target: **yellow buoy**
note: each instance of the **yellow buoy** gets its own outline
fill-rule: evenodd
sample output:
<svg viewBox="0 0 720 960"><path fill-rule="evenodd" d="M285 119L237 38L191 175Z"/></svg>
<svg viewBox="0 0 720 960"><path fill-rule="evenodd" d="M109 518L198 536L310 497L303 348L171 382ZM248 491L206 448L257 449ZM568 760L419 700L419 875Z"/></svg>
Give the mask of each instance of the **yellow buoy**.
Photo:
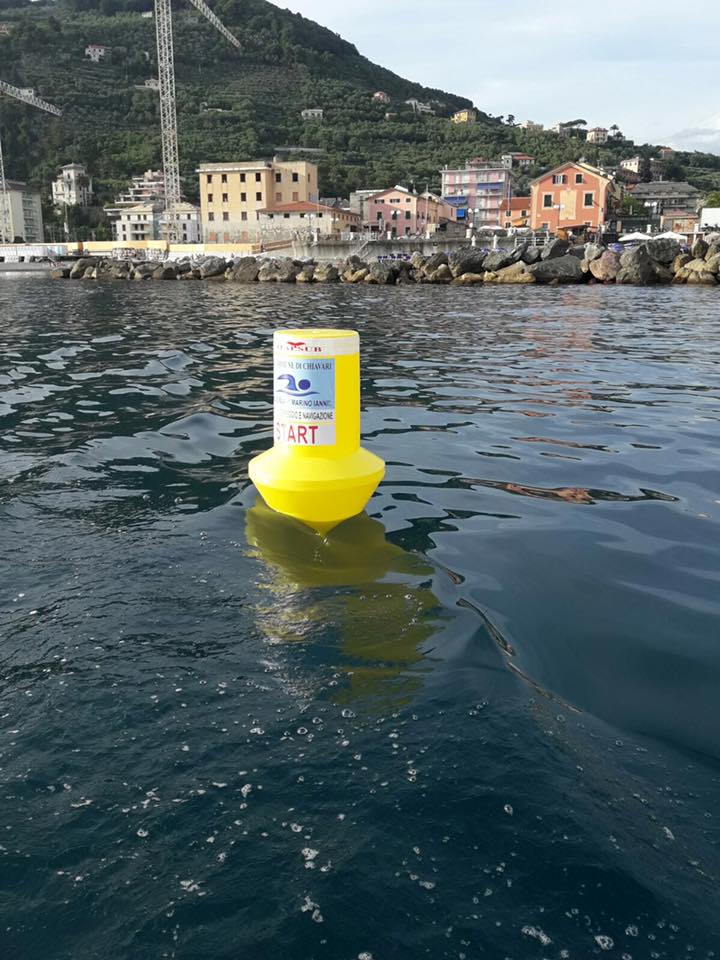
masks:
<svg viewBox="0 0 720 960"><path fill-rule="evenodd" d="M379 457L360 447L360 387L359 336L356 331L333 329L278 330L274 335L274 446L249 462L249 475L268 505L278 512L295 518L322 533L362 511L384 475L385 465Z"/></svg>

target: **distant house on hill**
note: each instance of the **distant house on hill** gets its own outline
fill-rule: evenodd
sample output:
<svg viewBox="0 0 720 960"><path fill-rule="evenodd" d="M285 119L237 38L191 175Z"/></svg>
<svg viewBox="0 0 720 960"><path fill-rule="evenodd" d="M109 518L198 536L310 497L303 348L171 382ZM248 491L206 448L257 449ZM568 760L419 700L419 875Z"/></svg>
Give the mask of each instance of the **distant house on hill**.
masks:
<svg viewBox="0 0 720 960"><path fill-rule="evenodd" d="M519 152L513 152L502 155L501 160L503 165L510 169L517 167L522 168L530 166L535 162L535 158L533 156Z"/></svg>
<svg viewBox="0 0 720 960"><path fill-rule="evenodd" d="M13 24L6 22L0 22L0 36L9 36L12 30Z"/></svg>
<svg viewBox="0 0 720 960"><path fill-rule="evenodd" d="M383 91L378 91L373 94L372 100L378 103L386 104L390 103L391 99L387 93Z"/></svg>
<svg viewBox="0 0 720 960"><path fill-rule="evenodd" d="M456 124L477 123L477 111L471 108L467 108L458 111L453 114L450 121Z"/></svg>
<svg viewBox="0 0 720 960"><path fill-rule="evenodd" d="M525 130L529 132L542 132L544 129L544 125L530 120L527 120L520 124L521 129Z"/></svg>
<svg viewBox="0 0 720 960"><path fill-rule="evenodd" d="M323 109L319 108L306 108L301 111L301 118L306 121L313 120L323 120Z"/></svg>
<svg viewBox="0 0 720 960"><path fill-rule="evenodd" d="M85 58L89 59L94 62L97 63L104 59L110 51L110 48L104 45L98 44L89 44L85 50Z"/></svg>
<svg viewBox="0 0 720 960"><path fill-rule="evenodd" d="M433 114L434 111L430 103L425 103L412 98L405 101L405 104L409 106L415 114Z"/></svg>
<svg viewBox="0 0 720 960"><path fill-rule="evenodd" d="M608 141L608 131L606 128L597 127L587 130L587 143L604 144Z"/></svg>

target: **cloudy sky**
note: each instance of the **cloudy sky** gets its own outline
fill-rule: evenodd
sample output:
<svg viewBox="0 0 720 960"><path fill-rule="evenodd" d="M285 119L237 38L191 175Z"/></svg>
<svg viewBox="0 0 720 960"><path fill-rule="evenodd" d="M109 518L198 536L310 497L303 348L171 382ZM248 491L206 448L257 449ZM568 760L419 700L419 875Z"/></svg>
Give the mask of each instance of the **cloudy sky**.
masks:
<svg viewBox="0 0 720 960"><path fill-rule="evenodd" d="M602 4L585 2L553 3L542 0L276 0L279 4L333 29L355 45L363 55L409 79L471 98L484 111L552 124L558 120L584 117L590 125L609 126L616 122L635 141L667 144L678 148L720 151L720 0L695 0L686 8L676 0L603 0Z"/></svg>

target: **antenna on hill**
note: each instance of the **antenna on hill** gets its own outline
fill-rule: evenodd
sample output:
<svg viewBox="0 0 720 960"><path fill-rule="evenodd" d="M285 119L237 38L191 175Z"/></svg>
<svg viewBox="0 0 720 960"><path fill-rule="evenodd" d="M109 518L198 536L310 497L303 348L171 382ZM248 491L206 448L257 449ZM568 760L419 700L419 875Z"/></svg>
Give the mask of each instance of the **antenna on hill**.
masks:
<svg viewBox="0 0 720 960"><path fill-rule="evenodd" d="M173 30L171 0L154 0L157 43L161 130L165 191L165 206L164 217L167 242L177 242L179 235L177 215L177 207L181 200L174 65ZM222 23L203 0L188 0L235 48L240 48L240 42Z"/></svg>

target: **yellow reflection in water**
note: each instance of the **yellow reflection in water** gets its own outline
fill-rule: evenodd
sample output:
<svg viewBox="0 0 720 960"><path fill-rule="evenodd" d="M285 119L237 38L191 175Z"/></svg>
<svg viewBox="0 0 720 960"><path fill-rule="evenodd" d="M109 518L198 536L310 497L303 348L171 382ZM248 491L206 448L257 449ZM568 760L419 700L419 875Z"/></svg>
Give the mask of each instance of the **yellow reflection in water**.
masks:
<svg viewBox="0 0 720 960"><path fill-rule="evenodd" d="M423 559L387 541L383 524L364 513L342 524L323 537L297 521L281 516L259 501L247 512L246 537L252 554L264 563L268 576L262 585L270 594L269 603L257 609L257 622L272 643L311 642L330 633L337 638L347 682L338 688L336 702L379 700L384 704L396 706L407 701L422 682L422 672L409 669L427 656L426 644L445 624L443 609L429 586L434 570Z"/></svg>

